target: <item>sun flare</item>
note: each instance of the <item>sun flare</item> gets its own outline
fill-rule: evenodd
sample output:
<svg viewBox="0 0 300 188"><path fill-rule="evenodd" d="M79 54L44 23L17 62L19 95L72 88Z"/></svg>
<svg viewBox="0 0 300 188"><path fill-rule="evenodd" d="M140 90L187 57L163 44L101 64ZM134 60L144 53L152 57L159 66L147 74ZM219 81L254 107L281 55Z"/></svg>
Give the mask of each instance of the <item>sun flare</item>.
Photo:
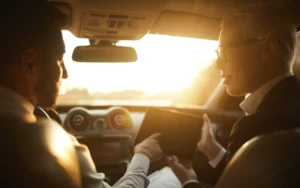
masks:
<svg viewBox="0 0 300 188"><path fill-rule="evenodd" d="M138 61L133 63L76 63L71 60L73 50L76 46L89 44L88 39L81 39L77 38L68 31L63 31L63 35L66 46L66 52L64 60L69 73L69 78L64 81L61 92L62 93L72 88L87 88L91 93L96 92L105 92L129 90L136 90L150 93L154 93L174 91L179 91L187 87L199 73L210 65L216 57L214 50L216 49L218 42L214 41L190 38L178 37L162 35L153 35L149 34L138 41L120 41L118 45L130 46L136 49L138 56Z"/></svg>

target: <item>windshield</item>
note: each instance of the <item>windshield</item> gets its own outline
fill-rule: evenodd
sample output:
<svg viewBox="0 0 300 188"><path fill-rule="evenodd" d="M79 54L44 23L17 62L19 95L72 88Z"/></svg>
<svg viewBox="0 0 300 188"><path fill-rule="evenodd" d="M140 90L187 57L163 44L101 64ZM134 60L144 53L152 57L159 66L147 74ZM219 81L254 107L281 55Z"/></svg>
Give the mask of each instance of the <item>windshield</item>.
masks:
<svg viewBox="0 0 300 188"><path fill-rule="evenodd" d="M75 47L81 45L89 45L88 39L83 39L77 38L68 31L63 31L63 36L66 47L66 52L64 56L64 61L69 74L68 79L64 80L61 88L60 95L58 99L58 105L130 105L153 106L172 106L181 104L186 105L200 105L205 102L217 84L219 78L212 69L214 61L216 57L215 53L218 43L217 41L203 40L199 39L149 34L137 41L121 41L116 45L129 46L136 48L138 57L138 61L133 63L78 63L72 61L72 52Z"/></svg>

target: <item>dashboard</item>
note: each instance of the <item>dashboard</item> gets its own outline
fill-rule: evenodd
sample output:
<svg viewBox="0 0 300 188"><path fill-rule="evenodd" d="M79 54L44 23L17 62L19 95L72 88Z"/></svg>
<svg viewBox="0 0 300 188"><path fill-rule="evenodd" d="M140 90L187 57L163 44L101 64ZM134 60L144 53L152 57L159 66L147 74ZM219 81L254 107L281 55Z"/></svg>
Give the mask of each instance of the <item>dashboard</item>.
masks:
<svg viewBox="0 0 300 188"><path fill-rule="evenodd" d="M133 143L138 133L139 129L142 124L148 107L133 107L127 106L123 107L119 106L96 106L70 107L66 106L57 108L63 126L65 130L76 137L79 142L85 145L89 148L92 158L98 171L105 173L110 180L109 182L112 183L116 182L124 174L133 155ZM226 145L231 128L234 123L242 114L237 111L225 111L216 109L198 108L187 108L163 107L168 109L172 109L201 116L203 113L207 113L211 120L214 134L221 145ZM195 157L197 163L195 165L199 167L200 171L213 171L209 165L206 157L199 153ZM155 165L151 164L155 170Z"/></svg>
<svg viewBox="0 0 300 188"><path fill-rule="evenodd" d="M148 107L123 107L119 106L95 107L85 106L83 107L62 107L57 109L59 116L66 131L73 135L78 139L85 137L106 137L129 136L133 140L134 140L143 121ZM167 109L176 110L201 116L203 113L207 113L211 120L214 133L221 143L228 140L224 136L226 129L230 130L235 121L243 115L240 111L224 111L215 109L199 108L200 107L187 109L183 108L161 107Z"/></svg>

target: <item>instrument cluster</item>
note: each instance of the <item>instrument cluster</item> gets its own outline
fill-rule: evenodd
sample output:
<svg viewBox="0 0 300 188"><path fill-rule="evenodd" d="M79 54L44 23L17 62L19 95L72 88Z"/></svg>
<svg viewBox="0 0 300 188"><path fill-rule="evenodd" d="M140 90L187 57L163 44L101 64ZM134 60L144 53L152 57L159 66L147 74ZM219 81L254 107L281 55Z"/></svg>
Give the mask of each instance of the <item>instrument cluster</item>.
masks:
<svg viewBox="0 0 300 188"><path fill-rule="evenodd" d="M64 122L64 128L71 133L75 135L81 134L89 132L98 133L110 133L126 131L130 131L133 126L133 122L129 112L127 109L120 107L112 107L108 109L100 111L91 110L81 107L73 107L67 114L66 118Z"/></svg>

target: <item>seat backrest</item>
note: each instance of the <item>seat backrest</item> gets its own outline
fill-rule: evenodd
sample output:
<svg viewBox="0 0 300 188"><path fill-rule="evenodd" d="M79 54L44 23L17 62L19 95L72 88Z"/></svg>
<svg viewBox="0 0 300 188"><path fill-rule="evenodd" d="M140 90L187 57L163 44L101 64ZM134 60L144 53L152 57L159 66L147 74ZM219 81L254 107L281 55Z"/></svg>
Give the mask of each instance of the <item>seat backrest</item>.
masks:
<svg viewBox="0 0 300 188"><path fill-rule="evenodd" d="M44 187L71 188L80 187L80 173L78 161L75 149L69 136L59 125L54 122L42 119L34 123L27 122L16 118L0 117L1 130L0 145L2 149L0 156L0 167L1 171L0 178L0 187Z"/></svg>
<svg viewBox="0 0 300 188"><path fill-rule="evenodd" d="M237 152L228 165L220 179L217 185L218 188L230 188L234 187L241 188L272 188L300 187L300 180L299 176L300 172L300 129L296 129L296 130L277 132L267 135L257 137L244 144L242 148Z"/></svg>

